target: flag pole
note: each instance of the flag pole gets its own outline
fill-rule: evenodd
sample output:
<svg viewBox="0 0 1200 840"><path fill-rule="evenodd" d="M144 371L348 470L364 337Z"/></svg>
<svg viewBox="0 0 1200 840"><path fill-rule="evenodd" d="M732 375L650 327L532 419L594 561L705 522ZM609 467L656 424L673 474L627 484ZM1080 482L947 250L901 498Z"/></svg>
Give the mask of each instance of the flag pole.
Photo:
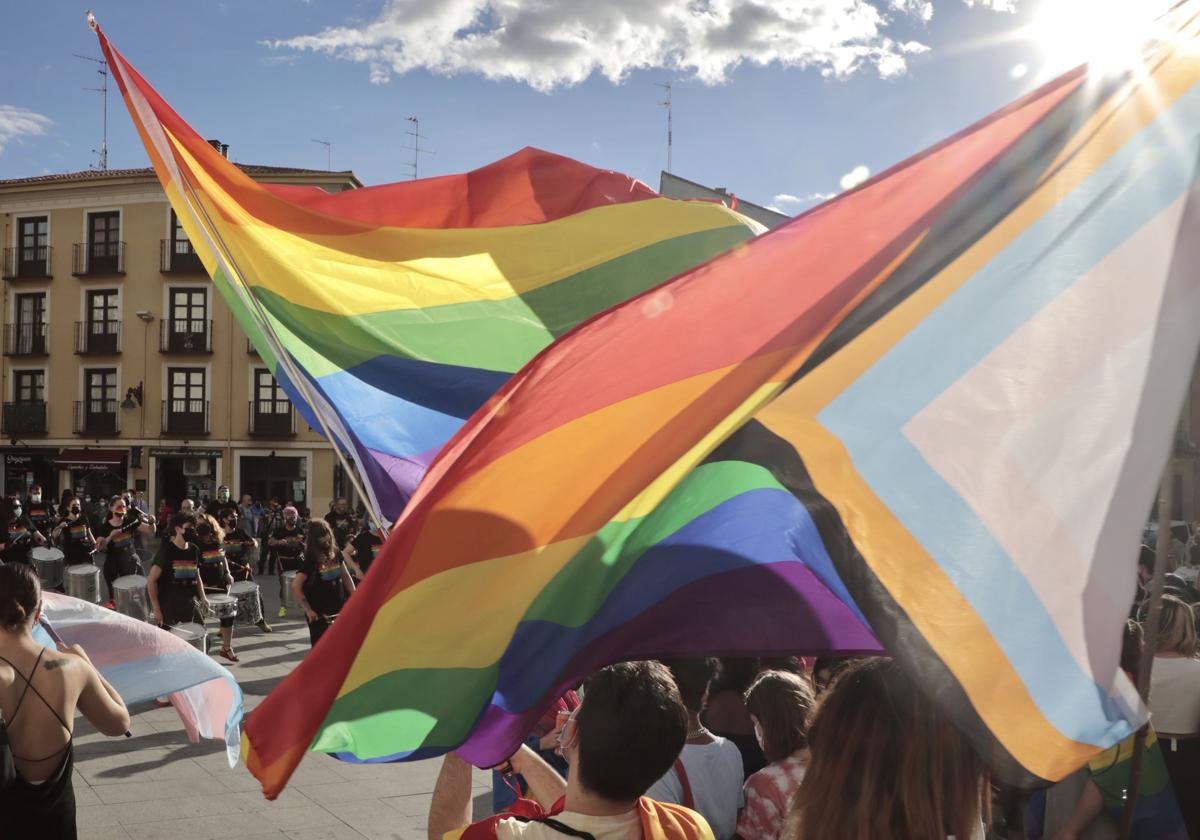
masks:
<svg viewBox="0 0 1200 840"><path fill-rule="evenodd" d="M1151 675L1157 641L1165 579L1166 559L1171 543L1171 513L1173 492L1174 456L1168 458L1162 474L1158 496L1158 523L1153 571L1143 628L1144 643L1139 662L1136 684L1138 693L1144 703L1148 705ZM1149 724L1139 729L1135 737L1127 793L1120 826L1120 840L1130 840L1144 761L1145 746Z"/></svg>

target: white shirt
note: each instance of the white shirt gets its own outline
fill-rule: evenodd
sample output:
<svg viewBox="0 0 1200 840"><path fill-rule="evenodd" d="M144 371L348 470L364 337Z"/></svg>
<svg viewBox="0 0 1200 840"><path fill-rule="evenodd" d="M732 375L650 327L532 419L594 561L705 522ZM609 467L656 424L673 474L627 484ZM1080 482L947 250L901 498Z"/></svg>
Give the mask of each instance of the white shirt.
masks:
<svg viewBox="0 0 1200 840"><path fill-rule="evenodd" d="M742 758L737 746L723 737L714 736L714 743L700 745L688 744L684 746L681 757L693 796L692 808L700 813L708 822L717 840L730 840L736 829L738 812L745 804L743 789L744 777ZM647 791L646 797L665 803L684 804L682 785L673 767Z"/></svg>
<svg viewBox="0 0 1200 840"><path fill-rule="evenodd" d="M576 830L590 834L597 840L641 840L642 832L639 812L635 809L623 814L612 816L594 816L565 811L552 818ZM497 840L504 840L508 838L526 840L571 840L570 836L540 823L523 821L511 818L500 820L496 826Z"/></svg>
<svg viewBox="0 0 1200 840"><path fill-rule="evenodd" d="M1150 706L1154 728L1158 734L1185 735L1200 732L1200 659L1168 656L1155 656L1151 676Z"/></svg>

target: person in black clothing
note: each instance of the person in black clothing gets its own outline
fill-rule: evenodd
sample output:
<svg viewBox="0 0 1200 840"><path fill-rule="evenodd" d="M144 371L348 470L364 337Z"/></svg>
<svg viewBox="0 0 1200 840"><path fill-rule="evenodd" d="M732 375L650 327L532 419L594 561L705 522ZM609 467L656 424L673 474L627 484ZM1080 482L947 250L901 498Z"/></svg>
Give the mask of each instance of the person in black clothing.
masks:
<svg viewBox="0 0 1200 840"><path fill-rule="evenodd" d="M352 553L347 562L358 579L362 578L378 555L384 542L381 531L377 529L363 529L351 543Z"/></svg>
<svg viewBox="0 0 1200 840"><path fill-rule="evenodd" d="M303 564L292 583L294 596L305 612L310 634L310 643L314 646L344 605L346 598L354 592L355 584L344 561L345 557L352 549L346 548L340 553L336 550L333 534L327 522L317 519L308 524Z"/></svg>
<svg viewBox="0 0 1200 840"><path fill-rule="evenodd" d="M279 614L281 618L286 616L284 581L283 574L288 571L298 571L301 567L304 548L305 534L299 523L298 510L290 505L284 508L282 517L283 523L271 533L269 545L278 560L279 591L281 604Z"/></svg>
<svg viewBox="0 0 1200 840"><path fill-rule="evenodd" d="M49 501L43 501L42 488L38 485L32 485L29 491L25 512L34 526L48 540L55 524L57 514L55 505Z"/></svg>
<svg viewBox="0 0 1200 840"><path fill-rule="evenodd" d="M230 489L227 485L221 485L217 491L217 499L207 504L205 508L205 512L212 516L215 520L219 522L223 519L225 512L231 510L236 513L238 508L237 503L232 500Z"/></svg>
<svg viewBox="0 0 1200 840"><path fill-rule="evenodd" d="M227 594L233 579L223 547L224 533L216 521L209 514L202 514L196 519L195 530L196 545L200 552L200 575L206 594ZM232 662L238 662L239 658L232 647L234 615L220 617L219 622L222 645L218 655Z"/></svg>
<svg viewBox="0 0 1200 840"><path fill-rule="evenodd" d="M224 535L223 546L227 563L234 581L254 581L253 570L247 558L251 549L257 546L257 541L238 526L238 514L236 510L226 510L223 519L220 523ZM272 633L272 627L266 622L264 607L260 591L258 601L263 618L255 624L264 633Z"/></svg>
<svg viewBox="0 0 1200 840"><path fill-rule="evenodd" d="M28 517L24 513L21 501L16 497L9 497L5 501L0 514L0 522L4 522L4 531L0 535L0 561L7 563L17 562L30 564L30 550L36 545L46 544L46 539L34 526Z"/></svg>
<svg viewBox="0 0 1200 840"><path fill-rule="evenodd" d="M153 533L152 526L141 523L140 519L129 520L128 516L130 508L126 500L121 496L114 496L109 506L109 517L95 530L95 535L98 539L97 549L105 552L103 571L109 594L108 606L114 606L113 583L117 578L135 573L137 568L134 552L134 536L136 532Z"/></svg>
<svg viewBox="0 0 1200 840"><path fill-rule="evenodd" d="M345 547L351 536L357 530L355 518L349 510L346 498L337 498L332 506L330 512L326 514L325 521L329 524L339 550Z"/></svg>
<svg viewBox="0 0 1200 840"><path fill-rule="evenodd" d="M0 833L3 837L72 840L77 837L75 797L73 787L73 744L72 723L78 710L103 734L114 738L126 732L131 719L119 693L95 670L82 647L59 644L55 650L44 648L31 634L41 615L41 587L34 569L22 564L0 565Z"/></svg>
<svg viewBox="0 0 1200 840"><path fill-rule="evenodd" d="M208 603L199 573L200 552L196 545L187 541L184 535L193 522L192 516L181 513L173 515L169 523L171 538L163 543L148 576L147 589L159 625L165 629L172 625L196 620L193 598L199 598L201 609L207 610Z"/></svg>
<svg viewBox="0 0 1200 840"><path fill-rule="evenodd" d="M87 518L82 511L81 502L77 495L68 498L60 509L62 518L51 536L60 541L64 556L65 566L93 563L91 556L95 548L96 542Z"/></svg>

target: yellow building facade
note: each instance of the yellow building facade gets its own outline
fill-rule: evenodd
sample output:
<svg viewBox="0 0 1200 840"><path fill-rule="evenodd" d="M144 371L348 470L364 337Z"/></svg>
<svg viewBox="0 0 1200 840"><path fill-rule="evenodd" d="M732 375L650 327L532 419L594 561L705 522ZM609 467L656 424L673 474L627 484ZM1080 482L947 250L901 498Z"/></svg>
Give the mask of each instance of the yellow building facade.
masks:
<svg viewBox="0 0 1200 840"><path fill-rule="evenodd" d="M201 265L150 169L81 172L0 181L0 240L3 244L3 358L0 372L3 490L23 493L35 482L57 501L66 490L102 497L127 488L143 490L155 509L163 499L175 507L183 497L212 498L221 483L265 501L275 496L323 515L331 498L348 490L330 445L300 417L248 341ZM352 173L241 165L256 180L339 191L362 186Z"/></svg>

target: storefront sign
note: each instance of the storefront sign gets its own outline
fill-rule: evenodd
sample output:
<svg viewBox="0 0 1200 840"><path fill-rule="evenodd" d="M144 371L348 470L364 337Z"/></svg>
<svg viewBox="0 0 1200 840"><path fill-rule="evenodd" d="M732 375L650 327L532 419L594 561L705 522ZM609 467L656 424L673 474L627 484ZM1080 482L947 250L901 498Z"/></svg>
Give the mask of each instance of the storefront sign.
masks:
<svg viewBox="0 0 1200 840"><path fill-rule="evenodd" d="M219 458L223 457L223 450L215 449L190 449L168 448L149 448L149 457L176 457L199 458Z"/></svg>
<svg viewBox="0 0 1200 840"><path fill-rule="evenodd" d="M4 465L14 467L26 467L40 463L48 458L52 459L57 456L57 449L27 449L20 452L4 454Z"/></svg>

